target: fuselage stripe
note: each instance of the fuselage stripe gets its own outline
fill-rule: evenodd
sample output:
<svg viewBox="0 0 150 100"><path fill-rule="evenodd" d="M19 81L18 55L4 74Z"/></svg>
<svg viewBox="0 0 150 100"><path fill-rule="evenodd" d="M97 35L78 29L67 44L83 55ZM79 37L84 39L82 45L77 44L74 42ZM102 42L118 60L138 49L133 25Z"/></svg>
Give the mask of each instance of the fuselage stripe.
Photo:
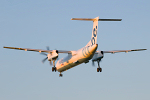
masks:
<svg viewBox="0 0 150 100"><path fill-rule="evenodd" d="M83 47L82 52L83 56L86 57L84 54L84 49Z"/></svg>

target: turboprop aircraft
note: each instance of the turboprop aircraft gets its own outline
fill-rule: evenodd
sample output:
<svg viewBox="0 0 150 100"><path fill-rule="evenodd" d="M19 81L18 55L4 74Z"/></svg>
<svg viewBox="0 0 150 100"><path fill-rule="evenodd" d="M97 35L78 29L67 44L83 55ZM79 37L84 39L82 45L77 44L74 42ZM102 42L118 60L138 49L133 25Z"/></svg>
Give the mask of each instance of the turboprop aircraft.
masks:
<svg viewBox="0 0 150 100"><path fill-rule="evenodd" d="M47 50L35 49L23 48L9 47L5 47L5 46L2 48L12 49L23 50L27 51L31 51L40 52L42 54L47 56L46 58L41 61L44 62L47 60L51 62L50 63L51 65L53 61L52 73L53 72L57 72L56 71L60 72L59 76L62 77L62 72L63 72L78 65L84 63L88 63L91 58L94 65L94 62L97 62L98 64L97 72L102 72L102 67L101 69L99 62L100 64L101 59L104 57L104 53L112 53L125 52L138 51L147 50L145 49L139 49L127 50L123 50L105 51L97 51L98 46L97 41L98 25L98 21L120 21L123 19L99 19L99 17L95 17L97 18L73 18L70 20L78 20L89 21L93 21L93 23L92 36L90 40L85 47L82 48L76 51L57 50L49 50L49 47L47 47ZM59 60L58 60L56 65L55 67L55 62L58 58L59 54L58 56L59 53L67 53L68 55L66 57Z"/></svg>

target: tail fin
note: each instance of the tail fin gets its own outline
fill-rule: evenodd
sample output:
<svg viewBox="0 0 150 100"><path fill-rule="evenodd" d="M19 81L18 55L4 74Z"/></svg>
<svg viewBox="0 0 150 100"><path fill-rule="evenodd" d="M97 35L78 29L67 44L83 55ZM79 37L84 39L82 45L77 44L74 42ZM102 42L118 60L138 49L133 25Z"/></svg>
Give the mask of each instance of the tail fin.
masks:
<svg viewBox="0 0 150 100"><path fill-rule="evenodd" d="M92 35L91 39L85 47L90 46L96 44L97 44L97 37L98 25L98 21L120 21L123 19L99 19L99 15L98 17L91 19L93 18L73 18L70 20L78 20L89 21L93 21L93 24Z"/></svg>
<svg viewBox="0 0 150 100"><path fill-rule="evenodd" d="M93 19L93 26L91 39L85 47L90 46L96 44L97 44L97 37L98 27L98 23L99 17L97 17Z"/></svg>

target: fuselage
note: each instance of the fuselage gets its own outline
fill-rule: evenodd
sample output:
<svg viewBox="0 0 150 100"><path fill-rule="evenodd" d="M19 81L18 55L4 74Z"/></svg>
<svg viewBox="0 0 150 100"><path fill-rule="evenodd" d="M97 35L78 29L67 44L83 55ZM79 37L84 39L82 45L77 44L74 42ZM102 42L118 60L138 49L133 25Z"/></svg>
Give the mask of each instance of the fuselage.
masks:
<svg viewBox="0 0 150 100"><path fill-rule="evenodd" d="M56 65L56 68L58 72L62 72L67 70L82 63L89 61L93 56L96 50L97 50L98 44L95 44L90 46L84 47L76 51L74 52L76 53L71 53L67 55L69 56L66 56L66 57L59 60Z"/></svg>

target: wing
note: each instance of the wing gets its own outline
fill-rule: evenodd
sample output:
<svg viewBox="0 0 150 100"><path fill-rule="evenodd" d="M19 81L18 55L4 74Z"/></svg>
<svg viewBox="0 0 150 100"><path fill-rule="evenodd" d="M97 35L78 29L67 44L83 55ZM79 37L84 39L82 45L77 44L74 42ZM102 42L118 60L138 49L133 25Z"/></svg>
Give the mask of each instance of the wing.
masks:
<svg viewBox="0 0 150 100"><path fill-rule="evenodd" d="M115 53L124 52L128 53L127 52L135 51L139 51L148 50L146 49L134 49L132 50L119 50L107 51L103 51L103 53ZM97 52L99 52L98 50Z"/></svg>
<svg viewBox="0 0 150 100"><path fill-rule="evenodd" d="M21 50L28 51L32 51L39 52L42 53L40 52L52 53L54 51L52 50L47 50L37 49L23 48L10 47L6 47L5 46L2 48L12 49ZM59 50L57 50L59 54L60 53L71 53L71 51Z"/></svg>

